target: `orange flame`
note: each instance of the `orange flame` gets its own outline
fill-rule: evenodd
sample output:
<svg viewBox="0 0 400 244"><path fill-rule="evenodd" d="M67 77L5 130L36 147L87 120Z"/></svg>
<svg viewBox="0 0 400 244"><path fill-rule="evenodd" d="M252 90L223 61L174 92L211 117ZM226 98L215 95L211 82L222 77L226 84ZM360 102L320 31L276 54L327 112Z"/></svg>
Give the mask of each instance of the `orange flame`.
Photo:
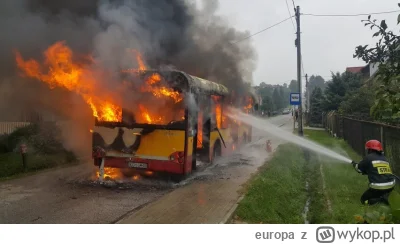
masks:
<svg viewBox="0 0 400 244"><path fill-rule="evenodd" d="M134 50L136 54L136 58L139 66L139 71L143 71L146 70L146 66L145 65L142 57L140 53L136 50Z"/></svg>
<svg viewBox="0 0 400 244"><path fill-rule="evenodd" d="M222 124L222 111L221 104L216 104L216 109L215 107L216 114L216 118L217 128L220 129Z"/></svg>
<svg viewBox="0 0 400 244"><path fill-rule="evenodd" d="M104 170L104 179L118 179L123 177L122 174L118 168L113 168L105 167ZM96 177L98 178L100 177L100 173L98 172L96 172Z"/></svg>
<svg viewBox="0 0 400 244"><path fill-rule="evenodd" d="M32 59L28 60L24 60L19 52L16 52L16 61L19 68L25 76L45 82L51 89L58 87L64 88L81 96L91 109L94 117L101 121L118 122L122 120L122 110L120 105L117 100L118 96L110 93L107 89L102 88L98 80L104 76L104 72L92 69L96 61L91 57L85 57L85 63L77 62L72 50L62 42L57 42L48 48L44 53L44 61L42 65L37 61ZM175 91L171 88L161 85L162 79L159 74L153 74L145 81L140 89L141 92L146 92L150 93L156 98L170 99L176 104L182 101L183 97L179 92ZM143 104L139 105L138 111L141 115L137 116L140 122L152 124L167 122L182 119L183 107L176 113L165 113L173 119L158 115L166 110L164 109L159 109L149 112L150 107L154 107L154 103L150 104L148 109ZM127 70L126 72L138 73L147 69L140 53L134 49L129 51L134 52L139 68ZM42 71L47 69L47 73ZM174 117L175 114L180 117Z"/></svg>
<svg viewBox="0 0 400 244"><path fill-rule="evenodd" d="M139 104L139 107L141 115L146 122L146 123L150 124L159 123L163 121L163 119L161 117L155 118L155 116L151 116L146 108L141 104Z"/></svg>
<svg viewBox="0 0 400 244"><path fill-rule="evenodd" d="M104 179L107 180L121 180L125 178L125 179L128 178L124 176L120 169L116 168L105 167L104 170ZM140 180L140 175L138 174L136 174L131 177L127 177L135 181ZM153 172L151 171L147 171L143 173L147 176L152 176L153 174ZM99 179L100 175L100 173L101 172L97 171L95 177L95 179Z"/></svg>
<svg viewBox="0 0 400 244"><path fill-rule="evenodd" d="M198 140L197 144L197 148L202 148L203 142L203 114L201 110L200 110L198 114L198 127L197 142Z"/></svg>
<svg viewBox="0 0 400 244"><path fill-rule="evenodd" d="M102 121L120 121L122 117L122 110L111 101L112 99L104 99L104 94L100 93L103 97L94 95L99 93L96 87L96 75L88 69L85 69L85 64L79 64L73 61L73 52L62 42L57 42L48 48L44 53L45 60L43 65L39 64L39 62L32 59L28 60L24 60L19 52L16 52L16 61L18 66L23 72L25 76L45 82L52 89L57 87L61 87L78 94L82 97L91 108L95 117ZM49 71L46 73L41 72L44 69ZM91 60L89 57L87 60Z"/></svg>
<svg viewBox="0 0 400 244"><path fill-rule="evenodd" d="M155 85L160 82L161 82L161 78L159 74L152 74L146 81L144 86L142 87L141 91L144 92L151 92L154 96L159 98L163 96L167 97L171 97L175 102L176 103L181 102L183 98L179 92L174 91L170 88L164 87L165 86L159 87L153 85Z"/></svg>
<svg viewBox="0 0 400 244"><path fill-rule="evenodd" d="M135 53L135 57L137 61L139 68L137 69L132 69L122 70L122 72L127 73L139 73L141 71L145 71L146 69L146 67L144 63L143 59L141 55L138 51L133 49L134 50L128 50Z"/></svg>
<svg viewBox="0 0 400 244"><path fill-rule="evenodd" d="M152 93L153 96L157 98L170 98L174 101L175 105L183 100L183 96L178 92L170 88L161 85L162 81L162 77L158 74L154 73L147 78L144 83L140 88L140 92L145 92ZM141 122L151 124L158 124L168 122L165 116L161 116L153 111L151 113L143 104L139 104L139 109ZM139 67L138 69L129 69L122 72L134 73L138 73L141 71L145 71L147 68L144 63L141 54L135 50L130 50L136 53L136 57ZM184 109L181 109L178 114L184 113ZM181 115L179 118L184 119Z"/></svg>
<svg viewBox="0 0 400 244"><path fill-rule="evenodd" d="M222 123L222 109L221 98L217 96L212 96L213 101L214 99L215 112L216 120L216 124L218 129L221 129Z"/></svg>
<svg viewBox="0 0 400 244"><path fill-rule="evenodd" d="M251 110L253 106L253 99L250 97L246 97L246 105L244 107L244 111L247 113L249 113Z"/></svg>

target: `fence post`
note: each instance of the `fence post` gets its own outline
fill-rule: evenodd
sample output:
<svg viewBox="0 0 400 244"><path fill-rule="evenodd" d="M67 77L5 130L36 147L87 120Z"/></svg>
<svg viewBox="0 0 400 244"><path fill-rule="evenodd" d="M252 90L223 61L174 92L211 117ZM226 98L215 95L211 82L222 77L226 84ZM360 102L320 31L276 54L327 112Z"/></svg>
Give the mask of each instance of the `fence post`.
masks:
<svg viewBox="0 0 400 244"><path fill-rule="evenodd" d="M28 167L27 166L27 159L26 155L27 151L27 147L26 144L21 144L20 147L20 152L22 156L22 160L23 168L24 172L26 172Z"/></svg>
<svg viewBox="0 0 400 244"><path fill-rule="evenodd" d="M347 142L346 140L345 129L345 119L346 118L342 117L342 136L343 140Z"/></svg>
<svg viewBox="0 0 400 244"><path fill-rule="evenodd" d="M340 118L341 123L340 130L340 137L343 138L344 138L344 118L342 115Z"/></svg>
<svg viewBox="0 0 400 244"><path fill-rule="evenodd" d="M364 127L365 129L364 123L366 122L362 121L364 122L360 122L361 126L361 133L360 138L361 136L361 142L363 143L359 144L363 146L358 150L361 150L360 152L364 152L362 154L362 156L365 156L366 154L364 144L365 146L366 140L365 142L364 131ZM362 147L362 150L361 149Z"/></svg>

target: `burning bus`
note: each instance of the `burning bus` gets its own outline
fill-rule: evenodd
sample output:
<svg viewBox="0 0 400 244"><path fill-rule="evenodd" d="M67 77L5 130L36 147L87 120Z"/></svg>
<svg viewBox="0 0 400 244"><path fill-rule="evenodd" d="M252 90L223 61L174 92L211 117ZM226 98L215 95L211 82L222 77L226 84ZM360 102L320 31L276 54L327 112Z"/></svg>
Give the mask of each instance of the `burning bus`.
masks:
<svg viewBox="0 0 400 244"><path fill-rule="evenodd" d="M193 76L180 71L140 70L137 74L143 85L134 89L140 89L142 95L141 102L134 102L130 108L123 108L120 121L104 121L96 120L92 133L92 140L94 165L100 167L100 178L104 168L119 168L126 176L130 176L132 171L138 172L142 171L161 172L166 173L178 180L189 174L196 169L196 161L211 163L218 157L230 152L241 143L251 141L251 127L229 119L226 115L226 109L232 104L229 100L229 92L226 87L220 84ZM255 100L249 96L243 103L243 110L249 112L253 107ZM169 97L160 104L156 97L164 96ZM142 103L143 99L148 103L145 107Z"/></svg>
<svg viewBox="0 0 400 244"><path fill-rule="evenodd" d="M140 171L146 173L162 172L181 177L191 173L196 167L196 162L201 161L211 163L218 157L232 151L241 143L251 140L251 127L230 119L226 115L227 108L231 106L250 113L255 100L248 96L236 96L223 85L199 78L180 71L152 71L147 69L139 52L133 50L128 53L129 57L136 58L139 68L124 70L115 74L94 61L91 56L75 57L73 51L63 42L56 42L44 51L44 59L43 63L33 59L24 59L20 53L16 51L16 62L23 75L46 83L50 89L61 88L79 95L89 107L95 120L94 128L89 129L92 133L92 153L94 164L100 168L100 176L104 176L104 169L107 168L107 172L121 171L130 177L132 171Z"/></svg>
<svg viewBox="0 0 400 244"><path fill-rule="evenodd" d="M56 42L44 51L44 61L29 59L25 60L20 53L16 51L16 62L24 77L32 78L46 83L50 89L61 88L79 95L89 107L95 120L95 125L90 129L92 137L92 153L94 164L100 168L100 175L102 180L105 167L108 172L122 171L125 175L130 176L132 171L138 171L146 173L163 172L180 177L189 174L196 169L196 162L201 161L211 163L218 157L234 150L240 143L250 141L251 127L229 119L226 115L227 108L231 106L250 112L253 101L245 96L235 96L223 85L193 76L180 71L153 71L146 68L139 52L133 50L132 57L136 57L139 68L124 70L115 74L94 62L91 56L74 58L74 52L63 42ZM127 77L118 77L123 74Z"/></svg>

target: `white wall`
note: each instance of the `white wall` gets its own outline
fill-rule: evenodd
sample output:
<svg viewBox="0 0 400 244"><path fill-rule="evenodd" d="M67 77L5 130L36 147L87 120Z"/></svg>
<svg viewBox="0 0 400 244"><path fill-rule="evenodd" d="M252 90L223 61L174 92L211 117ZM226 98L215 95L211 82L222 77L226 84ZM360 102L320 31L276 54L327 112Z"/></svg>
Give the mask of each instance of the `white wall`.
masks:
<svg viewBox="0 0 400 244"><path fill-rule="evenodd" d="M371 77L378 71L379 63L373 63L375 64L370 64L370 77Z"/></svg>

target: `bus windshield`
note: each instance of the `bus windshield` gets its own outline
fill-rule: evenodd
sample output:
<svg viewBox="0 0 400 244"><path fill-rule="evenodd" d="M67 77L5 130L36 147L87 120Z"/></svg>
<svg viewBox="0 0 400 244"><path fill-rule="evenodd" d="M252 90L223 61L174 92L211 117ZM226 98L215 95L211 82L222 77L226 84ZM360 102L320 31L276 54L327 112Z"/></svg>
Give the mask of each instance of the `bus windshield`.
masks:
<svg viewBox="0 0 400 244"><path fill-rule="evenodd" d="M185 110L184 93L180 90L172 87L171 82L167 80L158 73L149 73L139 78L139 82L132 81L130 84L128 95L125 95L124 108L122 111L122 123L127 124L140 124L163 125L171 125L185 120Z"/></svg>
<svg viewBox="0 0 400 244"><path fill-rule="evenodd" d="M143 124L166 125L170 125L175 123L180 122L185 120L185 107L183 101L176 103L169 101L160 101L149 95L148 100L138 103L134 104L128 109L122 109L122 122L125 124Z"/></svg>

